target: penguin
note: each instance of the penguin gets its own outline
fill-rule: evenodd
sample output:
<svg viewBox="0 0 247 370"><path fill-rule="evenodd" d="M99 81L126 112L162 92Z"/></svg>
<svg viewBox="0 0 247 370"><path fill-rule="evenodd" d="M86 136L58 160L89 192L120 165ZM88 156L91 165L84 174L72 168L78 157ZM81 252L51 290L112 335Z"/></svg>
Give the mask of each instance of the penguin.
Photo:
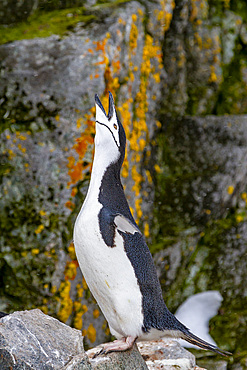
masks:
<svg viewBox="0 0 247 370"><path fill-rule="evenodd" d="M143 236L131 213L120 178L120 173L125 154L126 138L124 129L117 115L112 94L109 91L109 109L107 115L97 94L95 95L96 113L96 122L95 149L90 182L87 194L74 226L73 238L78 262L84 277L91 292L98 304L108 323L111 334L116 337L115 341L107 343L97 355L117 351L125 351L133 346L136 341L158 340L163 337L181 338L204 349L223 355L231 354L208 343L196 336L169 311L164 301L161 288L151 254Z"/></svg>

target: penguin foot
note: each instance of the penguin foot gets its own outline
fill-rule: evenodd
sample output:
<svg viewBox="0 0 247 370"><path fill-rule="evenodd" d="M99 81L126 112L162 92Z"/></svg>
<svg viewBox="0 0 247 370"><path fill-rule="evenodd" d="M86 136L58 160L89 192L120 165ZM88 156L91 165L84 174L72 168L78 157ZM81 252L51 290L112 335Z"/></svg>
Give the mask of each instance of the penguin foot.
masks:
<svg viewBox="0 0 247 370"><path fill-rule="evenodd" d="M128 337L120 339L121 340L116 340L112 342L105 344L103 348L93 356L93 359L100 355L105 355L111 352L114 352L125 351L132 348L137 338L138 337L134 337L128 336Z"/></svg>

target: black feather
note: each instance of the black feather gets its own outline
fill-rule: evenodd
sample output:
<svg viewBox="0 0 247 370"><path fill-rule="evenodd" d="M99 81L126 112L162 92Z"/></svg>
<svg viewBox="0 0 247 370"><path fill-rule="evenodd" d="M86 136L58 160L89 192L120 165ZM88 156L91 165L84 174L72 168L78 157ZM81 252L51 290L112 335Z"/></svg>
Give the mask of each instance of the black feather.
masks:
<svg viewBox="0 0 247 370"><path fill-rule="evenodd" d="M192 333L188 330L186 333L185 331L181 337L181 338L192 344L197 346L203 349L212 351L221 355L226 356L232 355L230 352L222 350L216 346L212 345L198 337Z"/></svg>

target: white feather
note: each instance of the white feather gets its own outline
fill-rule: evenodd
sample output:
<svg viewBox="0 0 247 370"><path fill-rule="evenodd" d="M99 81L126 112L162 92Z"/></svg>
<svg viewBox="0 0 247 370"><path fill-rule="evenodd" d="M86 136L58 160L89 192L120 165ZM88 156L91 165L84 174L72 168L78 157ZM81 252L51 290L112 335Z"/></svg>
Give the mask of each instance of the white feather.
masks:
<svg viewBox="0 0 247 370"><path fill-rule="evenodd" d="M142 298L135 274L132 266L124 250L123 241L122 237L117 233L115 237L116 247L108 247L104 242L101 236L98 222L94 222L102 205L94 203L93 208L89 209L84 207L78 217L74 229L74 236L75 248L79 264L90 290L98 303L111 328L113 329L113 334L119 339L128 335L135 337L140 335L143 321L142 306Z"/></svg>
<svg viewBox="0 0 247 370"><path fill-rule="evenodd" d="M188 298L178 309L174 315L185 325L190 328L191 332L198 336L204 340L211 344L216 345L215 341L212 338L209 333L209 320L216 315L223 299L221 295L218 291L208 291L196 294ZM199 348L185 341L181 340L181 344L185 347L196 348Z"/></svg>

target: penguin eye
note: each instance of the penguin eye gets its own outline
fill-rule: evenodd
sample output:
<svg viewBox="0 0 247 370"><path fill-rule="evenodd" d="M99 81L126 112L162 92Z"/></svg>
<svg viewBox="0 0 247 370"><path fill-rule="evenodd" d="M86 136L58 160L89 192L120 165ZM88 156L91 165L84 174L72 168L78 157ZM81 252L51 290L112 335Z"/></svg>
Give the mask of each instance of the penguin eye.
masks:
<svg viewBox="0 0 247 370"><path fill-rule="evenodd" d="M117 129L117 126L115 122L113 125L114 129L118 130Z"/></svg>

